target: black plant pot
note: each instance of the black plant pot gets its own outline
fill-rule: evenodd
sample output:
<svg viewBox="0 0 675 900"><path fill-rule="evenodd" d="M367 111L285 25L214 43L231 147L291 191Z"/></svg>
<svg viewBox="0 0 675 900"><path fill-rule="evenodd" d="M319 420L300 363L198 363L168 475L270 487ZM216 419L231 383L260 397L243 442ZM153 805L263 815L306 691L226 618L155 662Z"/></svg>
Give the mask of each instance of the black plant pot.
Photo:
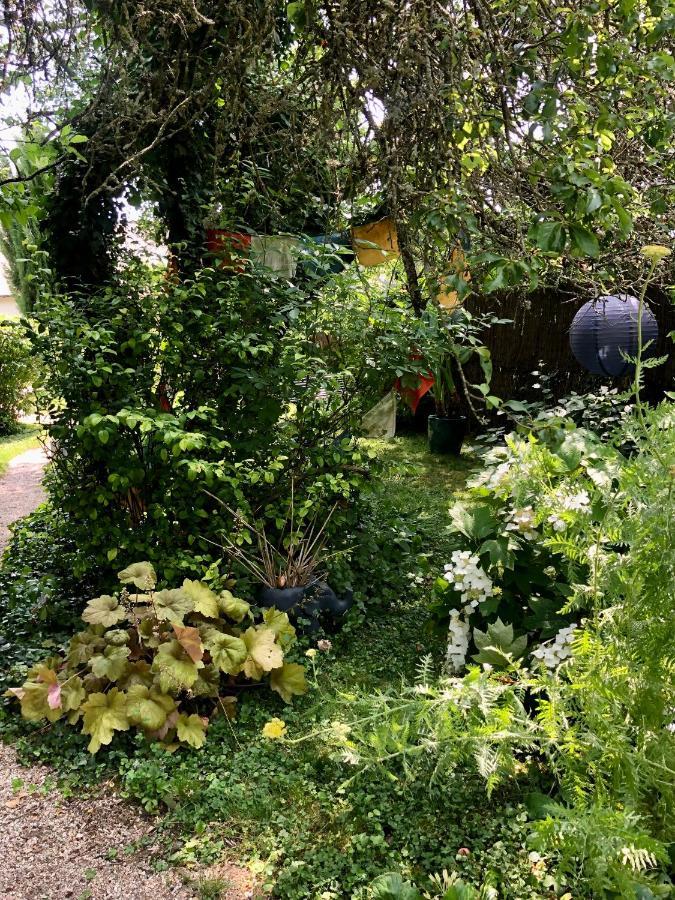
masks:
<svg viewBox="0 0 675 900"><path fill-rule="evenodd" d="M461 454L462 445L468 429L468 421L465 416L445 417L430 415L428 419L428 445L431 453L457 456Z"/></svg>
<svg viewBox="0 0 675 900"><path fill-rule="evenodd" d="M343 616L354 603L353 594L350 590L340 597L324 582L317 581L307 586L284 588L261 587L258 597L259 604L263 607L274 608L288 613L290 619L295 622L302 617L310 621L306 631L315 632L320 628L319 619L320 615L323 611L335 620Z"/></svg>

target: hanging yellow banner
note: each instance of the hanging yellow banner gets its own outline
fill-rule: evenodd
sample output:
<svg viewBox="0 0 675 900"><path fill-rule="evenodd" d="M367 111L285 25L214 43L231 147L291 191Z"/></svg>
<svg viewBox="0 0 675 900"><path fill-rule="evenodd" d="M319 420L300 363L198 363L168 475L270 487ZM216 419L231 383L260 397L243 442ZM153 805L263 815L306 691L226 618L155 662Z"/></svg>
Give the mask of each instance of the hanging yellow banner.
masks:
<svg viewBox="0 0 675 900"><path fill-rule="evenodd" d="M390 259L396 259L399 255L399 250L396 226L391 218L387 217L376 222L352 227L351 232L353 248L357 256L358 263L365 267L370 267L380 265Z"/></svg>

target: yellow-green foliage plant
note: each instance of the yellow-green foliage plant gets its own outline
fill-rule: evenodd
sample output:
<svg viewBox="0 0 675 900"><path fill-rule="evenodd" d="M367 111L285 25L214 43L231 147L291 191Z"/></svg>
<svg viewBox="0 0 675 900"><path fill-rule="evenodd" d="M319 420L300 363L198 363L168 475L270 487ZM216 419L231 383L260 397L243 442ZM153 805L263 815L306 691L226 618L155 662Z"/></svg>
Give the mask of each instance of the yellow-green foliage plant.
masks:
<svg viewBox="0 0 675 900"><path fill-rule="evenodd" d="M284 654L295 640L295 631L286 614L273 609L265 610L263 622L254 623L250 605L226 590L216 593L204 583L186 579L181 588L156 590L156 573L148 562L139 562L117 573L123 589L113 595L104 595L91 600L81 616L89 627L72 638L66 657L52 656L32 668L24 685L6 692L20 700L22 716L31 721L56 721L64 717L90 737L88 749L93 753L110 743L115 733L135 728L172 747L182 744L198 748L204 744L210 714L231 714L238 687L268 678L270 687L287 702L308 690L303 666L284 661Z"/></svg>

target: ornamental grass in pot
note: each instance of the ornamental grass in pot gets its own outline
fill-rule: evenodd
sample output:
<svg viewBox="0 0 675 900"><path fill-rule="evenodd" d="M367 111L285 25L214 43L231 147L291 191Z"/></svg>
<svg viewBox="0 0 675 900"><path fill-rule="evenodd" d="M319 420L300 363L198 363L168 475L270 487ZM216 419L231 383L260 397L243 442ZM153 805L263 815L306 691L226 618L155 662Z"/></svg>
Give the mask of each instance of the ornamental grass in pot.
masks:
<svg viewBox="0 0 675 900"><path fill-rule="evenodd" d="M243 516L214 497L233 518L237 528L249 532L253 541L249 544L240 544L229 535L224 536L221 549L250 573L259 584L257 599L260 606L287 612L292 619L306 618L309 622L307 630L318 631L320 614L324 612L335 618L343 616L353 604L353 593L349 591L339 598L326 581L325 565L329 559L345 551L328 552L326 528L338 504L333 506L329 513L320 519L316 515L306 526L295 522L293 498L289 515L277 540L271 541L262 522L246 520Z"/></svg>

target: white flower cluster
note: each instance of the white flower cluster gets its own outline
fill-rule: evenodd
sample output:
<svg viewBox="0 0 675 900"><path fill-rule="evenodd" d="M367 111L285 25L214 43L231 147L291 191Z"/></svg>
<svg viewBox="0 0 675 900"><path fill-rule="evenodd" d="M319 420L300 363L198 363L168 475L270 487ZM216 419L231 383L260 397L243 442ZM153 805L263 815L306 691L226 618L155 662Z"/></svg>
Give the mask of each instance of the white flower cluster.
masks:
<svg viewBox="0 0 675 900"><path fill-rule="evenodd" d="M468 622L461 617L461 613L457 610L450 611L450 619L448 631L448 642L446 654L446 671L450 674L455 674L460 671L465 664L469 645L470 626Z"/></svg>
<svg viewBox="0 0 675 900"><path fill-rule="evenodd" d="M587 491L583 489L574 493L557 493L555 497L559 512L554 512L549 515L547 520L552 526L554 531L559 532L563 531L568 527L568 523L561 513L568 512L576 512L585 514L590 512L591 499Z"/></svg>
<svg viewBox="0 0 675 900"><path fill-rule="evenodd" d="M413 587L418 586L424 584L424 575L420 572L416 573L412 572L407 573L407 577L410 583Z"/></svg>
<svg viewBox="0 0 675 900"><path fill-rule="evenodd" d="M455 589L461 593L461 601L465 604L464 611L468 613L477 607L479 603L493 595L494 591L493 582L481 567L479 558L469 551L454 551L451 556L451 563L444 565L444 579L454 585Z"/></svg>
<svg viewBox="0 0 675 900"><path fill-rule="evenodd" d="M530 540L535 539L537 535L535 523L535 514L532 506L529 505L523 508L513 510L510 514L508 522L505 530L518 532L522 536Z"/></svg>
<svg viewBox="0 0 675 900"><path fill-rule="evenodd" d="M590 507L590 496L586 490L581 490L562 499L562 504L564 508L570 511L587 512Z"/></svg>
<svg viewBox="0 0 675 900"><path fill-rule="evenodd" d="M553 514L548 517L548 521L552 526L554 531L559 532L564 531L567 527L567 522L557 514Z"/></svg>
<svg viewBox="0 0 675 900"><path fill-rule="evenodd" d="M540 645L537 649L533 651L532 656L542 661L548 669L553 670L571 656L571 646L573 638L573 634L577 627L576 622L560 630L552 640Z"/></svg>

